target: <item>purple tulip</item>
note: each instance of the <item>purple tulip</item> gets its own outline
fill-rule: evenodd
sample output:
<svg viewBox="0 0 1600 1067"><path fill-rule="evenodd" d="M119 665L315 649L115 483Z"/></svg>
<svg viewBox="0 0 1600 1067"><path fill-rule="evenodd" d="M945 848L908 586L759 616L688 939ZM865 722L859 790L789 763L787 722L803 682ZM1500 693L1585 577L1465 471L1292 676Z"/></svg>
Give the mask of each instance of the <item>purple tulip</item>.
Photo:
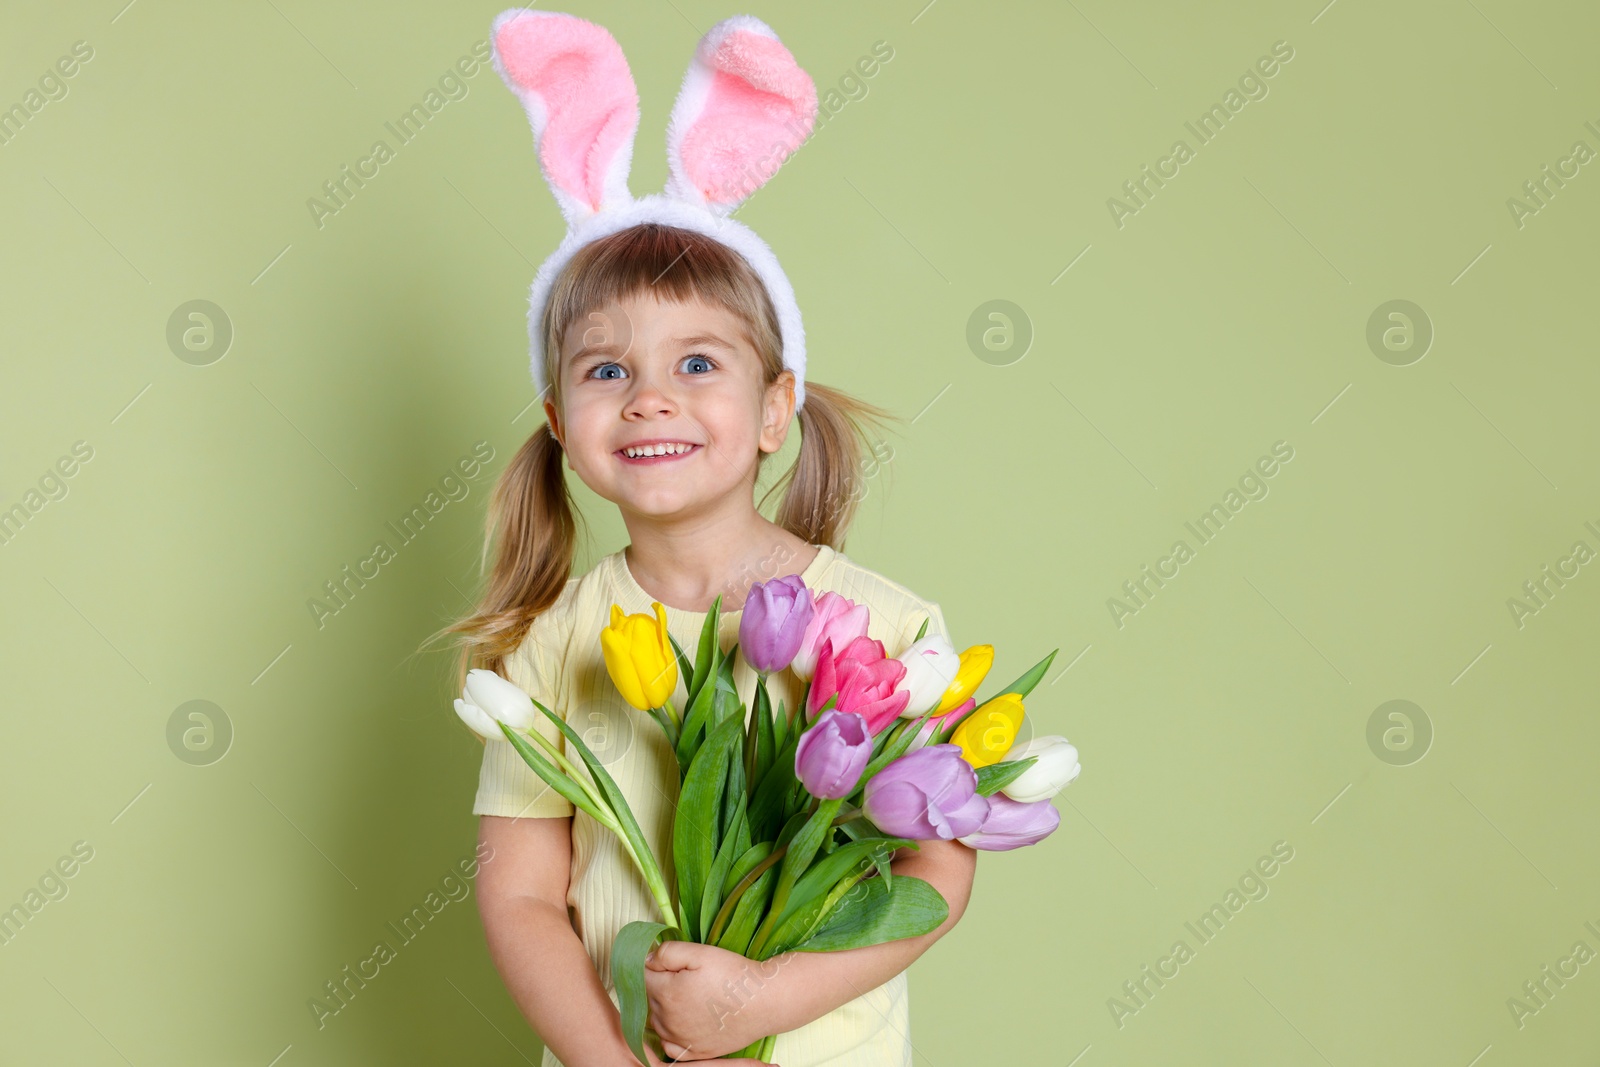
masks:
<svg viewBox="0 0 1600 1067"><path fill-rule="evenodd" d="M754 584L748 593L740 622L740 648L746 660L759 672L765 674L782 670L794 660L814 612L813 596L798 574Z"/></svg>
<svg viewBox="0 0 1600 1067"><path fill-rule="evenodd" d="M990 805L989 814L977 832L961 837L961 842L975 849L994 851L1005 851L1034 844L1050 834L1059 826L1060 814L1049 799L1029 802L1017 802L1002 793L989 797Z"/></svg>
<svg viewBox="0 0 1600 1067"><path fill-rule="evenodd" d="M977 832L989 813L989 798L976 794L977 776L970 764L962 757L959 745L939 744L916 749L892 761L867 781L862 802L868 818L887 834L916 840L953 839Z"/></svg>
<svg viewBox="0 0 1600 1067"><path fill-rule="evenodd" d="M796 749L795 764L796 776L811 795L822 799L841 799L853 793L872 754L874 743L863 716L854 712L842 712L832 709L819 717L801 737Z"/></svg>

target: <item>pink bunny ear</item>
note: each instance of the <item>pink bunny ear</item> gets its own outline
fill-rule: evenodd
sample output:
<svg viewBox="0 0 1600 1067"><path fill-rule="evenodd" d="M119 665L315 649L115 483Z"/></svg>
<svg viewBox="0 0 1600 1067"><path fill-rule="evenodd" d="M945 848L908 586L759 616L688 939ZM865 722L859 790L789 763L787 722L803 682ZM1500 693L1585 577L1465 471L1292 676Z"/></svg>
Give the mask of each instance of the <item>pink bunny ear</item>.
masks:
<svg viewBox="0 0 1600 1067"><path fill-rule="evenodd" d="M811 134L817 110L817 93L812 80L765 22L752 16L739 14L715 25L700 41L669 121L667 150L670 173L665 194L726 214L759 188Z"/></svg>
<svg viewBox="0 0 1600 1067"><path fill-rule="evenodd" d="M606 29L572 15L515 8L496 16L491 31L495 69L523 103L530 121L541 169L570 227L606 207L619 206L633 200L626 184L639 115L638 93L621 48Z"/></svg>

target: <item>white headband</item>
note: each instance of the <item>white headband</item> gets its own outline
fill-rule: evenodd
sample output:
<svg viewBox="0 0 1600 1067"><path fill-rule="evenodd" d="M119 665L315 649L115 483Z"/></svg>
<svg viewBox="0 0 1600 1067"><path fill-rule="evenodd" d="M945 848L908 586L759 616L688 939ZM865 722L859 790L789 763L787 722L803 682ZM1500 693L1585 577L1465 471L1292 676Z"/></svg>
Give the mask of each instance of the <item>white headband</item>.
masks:
<svg viewBox="0 0 1600 1067"><path fill-rule="evenodd" d="M545 391L542 320L554 280L578 249L602 237L643 222L657 222L693 231L728 245L744 257L764 285L777 313L784 366L794 373L796 413L804 405L805 344L800 312L790 283L769 246L748 227L727 215L765 183L811 133L818 106L814 83L767 25L750 15L733 16L717 24L700 39L666 129L669 178L663 192L634 199L627 184L639 114L638 93L621 48L606 29L572 15L513 8L495 17L491 34L495 69L525 105L541 170L567 222L568 232L554 253L540 266L532 283L528 317L533 381L541 394Z"/></svg>

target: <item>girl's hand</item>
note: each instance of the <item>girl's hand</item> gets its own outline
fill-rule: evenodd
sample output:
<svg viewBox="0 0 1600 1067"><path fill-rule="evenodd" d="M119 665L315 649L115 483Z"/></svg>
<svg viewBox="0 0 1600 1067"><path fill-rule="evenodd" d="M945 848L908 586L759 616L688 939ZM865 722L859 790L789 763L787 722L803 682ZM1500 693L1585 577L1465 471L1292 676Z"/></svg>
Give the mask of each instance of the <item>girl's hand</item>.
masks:
<svg viewBox="0 0 1600 1067"><path fill-rule="evenodd" d="M696 1063L712 1067L712 1065L727 1065L727 1067L782 1067L776 1064L769 1065L759 1060L747 1058L719 1058L710 1060L697 1060ZM676 1061L665 1061L658 1056L653 1048L647 1043L645 1047L649 1062L648 1067L672 1067ZM636 1062L630 1059L630 1063Z"/></svg>
<svg viewBox="0 0 1600 1067"><path fill-rule="evenodd" d="M762 1023L762 996L776 996L776 987L772 984L784 957L758 962L715 946L673 940L662 943L645 959L645 979L651 1026L660 1037L666 1054L680 1060L708 1060L742 1048L767 1035ZM759 1061L729 1059L716 1062L753 1064Z"/></svg>

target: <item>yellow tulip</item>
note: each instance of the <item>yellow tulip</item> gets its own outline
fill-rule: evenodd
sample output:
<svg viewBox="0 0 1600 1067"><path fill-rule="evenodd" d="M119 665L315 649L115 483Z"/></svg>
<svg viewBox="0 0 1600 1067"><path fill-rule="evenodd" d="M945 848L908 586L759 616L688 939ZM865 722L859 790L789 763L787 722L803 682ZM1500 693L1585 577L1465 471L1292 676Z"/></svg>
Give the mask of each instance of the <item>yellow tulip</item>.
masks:
<svg viewBox="0 0 1600 1067"><path fill-rule="evenodd" d="M959 745L964 759L975 768L986 766L999 762L1012 747L1023 720L1024 708L1022 698L1016 693L1005 693L991 699L978 707L959 724L951 736L950 743Z"/></svg>
<svg viewBox="0 0 1600 1067"><path fill-rule="evenodd" d="M600 633L603 656L609 675L625 700L635 708L648 711L666 705L677 686L679 665L669 640L664 604L652 602L655 618L645 614L624 615L619 605L612 604L610 622Z"/></svg>
<svg viewBox="0 0 1600 1067"><path fill-rule="evenodd" d="M934 713L941 714L957 707L973 696L993 665L994 647L991 643L973 646L960 654L958 671L954 680L944 693Z"/></svg>

